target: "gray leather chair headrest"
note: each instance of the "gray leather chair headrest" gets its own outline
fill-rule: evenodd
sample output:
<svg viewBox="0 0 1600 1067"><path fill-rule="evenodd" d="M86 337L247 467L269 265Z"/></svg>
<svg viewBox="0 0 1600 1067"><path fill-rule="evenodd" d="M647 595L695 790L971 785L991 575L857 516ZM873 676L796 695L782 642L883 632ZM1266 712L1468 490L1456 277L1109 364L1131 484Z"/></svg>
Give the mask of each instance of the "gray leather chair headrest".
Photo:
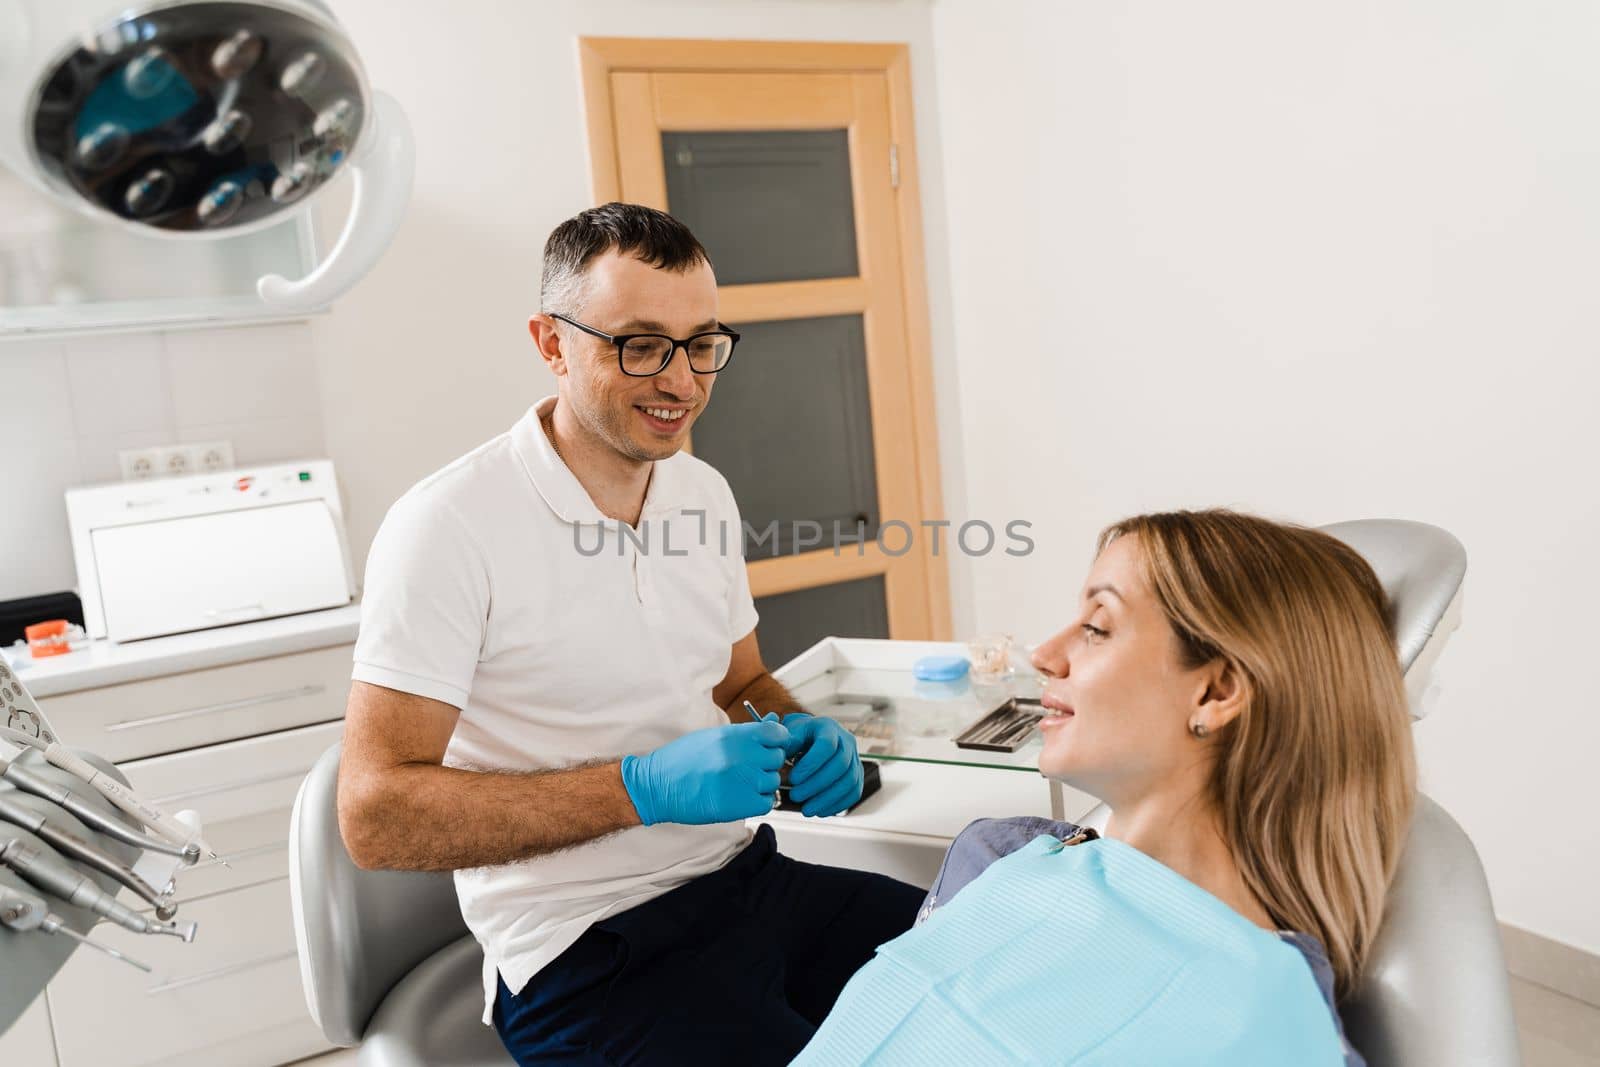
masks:
<svg viewBox="0 0 1600 1067"><path fill-rule="evenodd" d="M1415 521L1388 519L1370 519L1339 522L1320 529L1351 546L1367 560L1383 585L1391 603L1397 650L1402 669L1409 672L1436 634L1441 642L1448 634L1449 627L1440 625L1460 596L1467 565L1466 550L1454 536L1441 528Z"/></svg>
<svg viewBox="0 0 1600 1067"><path fill-rule="evenodd" d="M450 873L369 871L356 867L343 845L336 813L336 783L341 746L337 743L321 756L302 784L292 813L290 847L291 889L302 978L310 1014L332 1044L357 1046L383 997L424 959L467 934Z"/></svg>

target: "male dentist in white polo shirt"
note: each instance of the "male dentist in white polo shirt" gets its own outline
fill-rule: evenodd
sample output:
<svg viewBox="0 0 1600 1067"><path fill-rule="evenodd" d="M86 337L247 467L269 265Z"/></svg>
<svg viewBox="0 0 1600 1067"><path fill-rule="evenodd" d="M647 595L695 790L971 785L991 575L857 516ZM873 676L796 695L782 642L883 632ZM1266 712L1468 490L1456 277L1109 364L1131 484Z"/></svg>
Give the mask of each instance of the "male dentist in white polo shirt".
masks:
<svg viewBox="0 0 1600 1067"><path fill-rule="evenodd" d="M707 253L681 223L657 210L615 203L582 212L555 229L544 250L541 304L529 330L558 387L506 432L423 480L392 506L369 555L338 789L340 828L354 861L366 868L453 870L464 917L485 951L486 1016L519 1063L784 1064L802 1048L854 970L912 923L923 891L878 875L799 863L777 853L768 826L752 835L742 820L771 810L785 757L794 757L791 796L808 816L836 815L860 798L862 771L852 736L831 719L808 716L761 663L737 506L722 475L681 449L738 340L718 319L716 283ZM742 708L746 699L770 717L755 723Z"/></svg>

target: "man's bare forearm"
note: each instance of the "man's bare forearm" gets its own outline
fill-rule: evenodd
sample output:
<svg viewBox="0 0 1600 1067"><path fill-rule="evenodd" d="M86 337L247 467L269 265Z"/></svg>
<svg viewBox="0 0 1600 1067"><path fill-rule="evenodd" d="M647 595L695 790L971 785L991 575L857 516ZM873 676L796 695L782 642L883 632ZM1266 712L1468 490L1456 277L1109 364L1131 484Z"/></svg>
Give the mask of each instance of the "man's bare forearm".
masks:
<svg viewBox="0 0 1600 1067"><path fill-rule="evenodd" d="M807 710L795 699L791 693L768 672L764 671L741 690L724 710L732 722L739 723L752 721L742 702L748 700L763 715L773 711L783 715L793 712L803 712Z"/></svg>
<svg viewBox="0 0 1600 1067"><path fill-rule="evenodd" d="M340 775L339 823L348 851L359 866L370 869L449 870L505 864L569 848L641 823L622 782L619 762L528 774L471 771L425 763L412 763Z"/></svg>

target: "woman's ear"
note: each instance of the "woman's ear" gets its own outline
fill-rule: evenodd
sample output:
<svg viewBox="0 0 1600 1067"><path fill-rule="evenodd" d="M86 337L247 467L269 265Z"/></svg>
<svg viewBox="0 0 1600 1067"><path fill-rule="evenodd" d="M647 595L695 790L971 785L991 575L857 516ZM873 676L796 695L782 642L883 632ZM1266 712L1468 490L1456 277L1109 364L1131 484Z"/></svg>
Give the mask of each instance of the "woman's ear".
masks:
<svg viewBox="0 0 1600 1067"><path fill-rule="evenodd" d="M1241 671L1231 662L1219 657L1205 668L1205 686L1198 706L1191 714L1189 725L1191 733L1198 737L1213 735L1230 723L1248 706L1251 694L1249 683Z"/></svg>
<svg viewBox="0 0 1600 1067"><path fill-rule="evenodd" d="M550 315L534 314L528 321L529 332L541 357L551 372L558 376L565 373L565 360L561 345L561 340L555 320Z"/></svg>

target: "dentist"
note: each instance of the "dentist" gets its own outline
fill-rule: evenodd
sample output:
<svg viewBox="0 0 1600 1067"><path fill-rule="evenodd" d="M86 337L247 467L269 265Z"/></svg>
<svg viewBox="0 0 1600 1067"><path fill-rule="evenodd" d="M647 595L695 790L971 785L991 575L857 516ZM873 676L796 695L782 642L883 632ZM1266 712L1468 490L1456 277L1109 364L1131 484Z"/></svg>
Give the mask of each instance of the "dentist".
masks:
<svg viewBox="0 0 1600 1067"><path fill-rule="evenodd" d="M769 826L751 834L742 820L771 810L785 758L794 758L791 795L807 816L835 815L859 799L863 775L852 736L833 720L807 715L761 663L736 503L722 475L681 450L739 339L717 319L717 286L706 251L680 222L654 209L615 203L585 211L556 227L545 248L539 313L528 328L558 387L504 433L418 483L390 509L370 551L338 785L339 824L350 855L363 868L453 870L463 916L484 949L485 1015L519 1063L786 1063L806 1044L850 976L885 942L912 926L922 891L881 876L796 862L777 853ZM744 700L777 715L751 722Z"/></svg>

